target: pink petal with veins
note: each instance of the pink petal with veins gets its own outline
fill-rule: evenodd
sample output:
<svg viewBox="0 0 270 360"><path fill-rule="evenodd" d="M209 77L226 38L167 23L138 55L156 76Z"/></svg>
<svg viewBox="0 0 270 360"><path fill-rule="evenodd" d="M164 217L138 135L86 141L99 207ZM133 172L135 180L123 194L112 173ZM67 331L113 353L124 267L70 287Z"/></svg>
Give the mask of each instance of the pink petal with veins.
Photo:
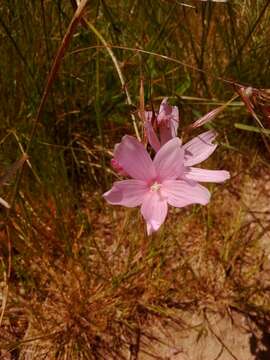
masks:
<svg viewBox="0 0 270 360"><path fill-rule="evenodd" d="M110 204L117 205L122 205L128 207L135 207L141 205L145 197L149 190L149 188L144 181L131 179L130 180L126 180L115 182L111 190L102 195Z"/></svg>
<svg viewBox="0 0 270 360"><path fill-rule="evenodd" d="M149 143L156 152L160 149L160 142L156 133L154 130L152 123L153 119L152 120L153 115L152 111L145 111L145 116L146 120L144 124L146 133L147 139Z"/></svg>
<svg viewBox="0 0 270 360"><path fill-rule="evenodd" d="M166 179L175 179L179 177L183 174L184 170L184 152L181 146L181 140L175 137L165 144L161 148L156 154L153 162L157 172L159 181L162 181Z"/></svg>
<svg viewBox="0 0 270 360"><path fill-rule="evenodd" d="M166 198L163 198L160 192L161 191L150 191L144 199L143 204L142 202L141 212L147 224L147 231L148 235L152 234L152 232L157 231L161 225L162 225L166 218L168 208Z"/></svg>
<svg viewBox="0 0 270 360"><path fill-rule="evenodd" d="M159 130L160 135L161 145L162 146L171 139L177 136L177 132L179 123L179 114L178 107L174 106L171 106L168 102L168 98L164 98L160 106L159 112L157 118L157 123Z"/></svg>
<svg viewBox="0 0 270 360"><path fill-rule="evenodd" d="M188 179L193 180L199 182L212 182L219 183L229 179L231 174L227 171L221 170L210 170L193 167L190 167L186 169L185 173L185 177Z"/></svg>
<svg viewBox="0 0 270 360"><path fill-rule="evenodd" d="M165 198L166 197L169 204L175 207L183 207L192 204L198 204L205 205L209 202L210 198L210 194L207 188L202 186L197 183L192 185L183 180L168 180L163 183L162 192Z"/></svg>
<svg viewBox="0 0 270 360"><path fill-rule="evenodd" d="M114 158L121 166L126 173L131 177L135 179L141 180L150 181L156 177L156 172L152 161L144 146L135 138L131 136L125 135L122 139L121 143L117 147L114 154Z"/></svg>
<svg viewBox="0 0 270 360"><path fill-rule="evenodd" d="M213 144L212 141L216 138L216 134L214 131L210 130L210 131L205 132L194 138L190 141L188 143L184 144L182 148L184 149L185 153L184 162L186 167L187 166L192 166L200 163L208 158L215 150L217 146L217 144Z"/></svg>

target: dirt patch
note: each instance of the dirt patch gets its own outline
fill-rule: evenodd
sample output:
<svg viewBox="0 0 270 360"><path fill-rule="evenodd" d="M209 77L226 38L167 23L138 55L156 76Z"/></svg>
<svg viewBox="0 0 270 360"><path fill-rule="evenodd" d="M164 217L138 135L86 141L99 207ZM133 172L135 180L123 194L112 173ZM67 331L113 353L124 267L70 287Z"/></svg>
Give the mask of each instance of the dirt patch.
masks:
<svg viewBox="0 0 270 360"><path fill-rule="evenodd" d="M145 360L149 360L154 358L162 360L229 360L233 359L244 360L249 360L262 359L252 354L251 341L250 325L244 316L237 314L232 314L224 316L216 315L206 315L204 314L200 316L195 315L187 319L188 328L179 332L168 330L164 331L160 326L153 329L153 338L159 338L161 343L153 345L149 341L148 354L142 352L138 359Z"/></svg>

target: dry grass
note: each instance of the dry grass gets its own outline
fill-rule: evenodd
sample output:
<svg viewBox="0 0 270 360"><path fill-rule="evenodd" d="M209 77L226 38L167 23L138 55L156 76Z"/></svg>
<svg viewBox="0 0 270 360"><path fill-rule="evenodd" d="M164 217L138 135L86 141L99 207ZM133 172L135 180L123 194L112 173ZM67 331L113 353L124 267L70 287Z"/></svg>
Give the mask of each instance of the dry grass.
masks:
<svg viewBox="0 0 270 360"><path fill-rule="evenodd" d="M267 174L260 166L249 165L248 159L240 155L231 157L227 155L224 164L233 169L240 166L241 171L233 172L234 176L230 183L213 188L213 199L209 206L183 209L171 209L168 219L160 232L151 238L146 237L142 220L136 210L106 207L102 204L99 193L84 196L79 212L55 203L55 199L29 202L25 199L12 220L11 237L17 241L14 245L12 279L8 284L8 298L1 330L1 347L20 359L38 359L42 355L46 359L126 359L129 352L149 352L149 341L158 343L159 339L152 339L152 323L158 321L161 327L173 327L181 334L189 326L179 310L192 313L213 312L224 314L237 311L260 323L269 318L270 296L268 280L269 274L269 251L260 243L262 227L267 230L269 224L265 223L265 216L261 216L263 225L253 212L245 190L258 181L252 174L257 173L263 180ZM255 188L255 195L263 198L270 195ZM3 232L1 246L4 251L6 244ZM31 226L24 220L31 215Z"/></svg>

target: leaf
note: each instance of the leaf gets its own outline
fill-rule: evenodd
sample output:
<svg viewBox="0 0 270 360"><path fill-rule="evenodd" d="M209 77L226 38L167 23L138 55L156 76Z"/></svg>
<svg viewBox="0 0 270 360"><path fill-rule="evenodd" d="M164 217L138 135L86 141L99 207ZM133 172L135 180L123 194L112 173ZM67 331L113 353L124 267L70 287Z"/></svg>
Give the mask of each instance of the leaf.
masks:
<svg viewBox="0 0 270 360"><path fill-rule="evenodd" d="M270 135L270 130L268 129L260 128L253 126L240 123L236 123L234 124L235 128L242 130L251 132L262 133L268 135Z"/></svg>

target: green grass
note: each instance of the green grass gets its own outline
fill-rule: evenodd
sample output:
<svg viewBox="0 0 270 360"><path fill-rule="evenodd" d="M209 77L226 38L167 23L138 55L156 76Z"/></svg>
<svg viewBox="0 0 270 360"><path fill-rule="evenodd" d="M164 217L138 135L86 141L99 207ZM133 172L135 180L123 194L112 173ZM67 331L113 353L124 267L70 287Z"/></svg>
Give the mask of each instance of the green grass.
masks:
<svg viewBox="0 0 270 360"><path fill-rule="evenodd" d="M3 175L24 151L28 152L31 167L26 163L1 189L1 196L15 205L10 211L1 210L0 245L0 297L1 301L0 356L6 351L16 359L40 359L127 359L131 351L135 357L149 350L145 344L151 337L151 324L154 320L181 329L182 319L178 309L191 313L212 311L220 313L234 311L241 312L263 329L270 317L270 297L268 285L269 263L267 249L261 240L269 235L269 208L253 211L255 200L263 202L270 196L266 185L269 180L269 120L265 114L268 93L261 90L244 100L253 102L253 118L240 97L227 106L215 120L203 127L217 129L220 147L208 162L209 168L223 168L232 172L232 179L227 183L210 187L213 194L211 203L206 207L195 206L184 209L171 209L166 223L157 234L148 238L138 210L107 206L101 196L116 178L109 164L113 147L125 133L135 135L134 123L142 137L142 128L138 115L141 81L144 86L144 101L147 106L158 106L163 96L169 96L171 102L179 106L181 115L181 127L186 128L202 115L232 98L236 94L235 83L260 89L269 87L269 33L270 1L230 1L226 3L202 3L198 1L186 1L189 7L175 1L90 1L81 24L76 24L73 35L62 47L63 57L59 56L50 87L46 81L55 57L74 13L71 3L58 0L33 3L28 0L4 0L0 6L0 73L1 93L0 120L1 167ZM255 184L256 195L252 195L251 184ZM200 128L187 136L198 134ZM44 102L40 108L42 93Z"/></svg>

